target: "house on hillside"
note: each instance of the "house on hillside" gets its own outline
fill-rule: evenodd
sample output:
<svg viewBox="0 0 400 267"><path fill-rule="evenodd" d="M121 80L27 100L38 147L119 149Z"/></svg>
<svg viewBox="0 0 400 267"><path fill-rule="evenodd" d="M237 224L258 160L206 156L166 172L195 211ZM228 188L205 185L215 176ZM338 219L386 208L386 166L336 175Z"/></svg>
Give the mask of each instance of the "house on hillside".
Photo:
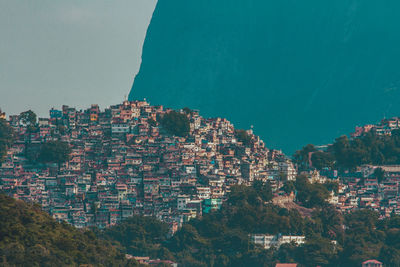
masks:
<svg viewBox="0 0 400 267"><path fill-rule="evenodd" d="M366 260L368 261L364 261L362 264L362 267L382 267L383 265L384 264L376 260Z"/></svg>
<svg viewBox="0 0 400 267"><path fill-rule="evenodd" d="M250 240L255 244L264 247L264 249L269 249L273 247L279 248L282 244L287 244L292 243L296 245L297 246L303 245L305 242L305 236L291 236L293 235L286 236L280 234L276 235L252 234L254 235L250 235Z"/></svg>

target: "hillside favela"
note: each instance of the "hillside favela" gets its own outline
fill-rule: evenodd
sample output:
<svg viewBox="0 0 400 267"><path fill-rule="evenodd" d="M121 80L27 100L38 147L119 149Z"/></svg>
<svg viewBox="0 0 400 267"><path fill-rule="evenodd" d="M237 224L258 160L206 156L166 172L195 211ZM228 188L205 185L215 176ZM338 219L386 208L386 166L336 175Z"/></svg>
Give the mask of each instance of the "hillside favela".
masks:
<svg viewBox="0 0 400 267"><path fill-rule="evenodd" d="M65 105L58 109L52 108L47 118L38 118L31 110L7 117L1 112L1 135L2 161L0 171L0 191L15 200L2 196L2 216L15 205L35 205L35 212L48 213L46 220L60 223L64 227L71 225L86 234L89 228L101 239L111 242L125 255L119 261L148 265L239 265L243 261L250 261L257 265L283 261L311 264L357 264L369 257L391 262L395 259L385 253L399 253L391 244L399 241L400 199L399 187L400 175L399 155L400 143L400 118L384 119L380 124L357 127L351 135L338 137L332 145L317 147L310 144L296 152L291 160L280 151L267 148L262 140L250 130L237 129L225 118L203 118L198 111L185 108L177 111L159 106L153 106L144 101L127 101L101 110L97 104L81 111ZM28 214L16 214L21 227L27 227L15 241L26 247L33 242L24 240L28 234L38 241L44 237L35 237L30 225L40 223L26 216L35 216L30 210ZM3 216L2 237L3 263L15 264L15 258L8 254L9 244L15 225ZM49 252L45 245L35 245L35 251L17 251L23 253ZM69 255L69 261L81 263L90 262L90 258L75 258L79 255ZM56 245L54 249L70 253L70 248L65 243ZM362 264L380 264L375 259ZM64 242L59 239L46 242ZM70 246L75 247L74 238Z"/></svg>
<svg viewBox="0 0 400 267"><path fill-rule="evenodd" d="M103 110L93 104L89 109L81 111L63 105L61 110L51 109L49 118L41 118L37 121L33 112L28 111L18 116L11 116L9 123L15 131L15 141L9 149L3 161L1 171L2 182L1 189L9 195L22 200L37 202L57 220L67 222L79 228L94 226L103 228L115 225L122 220L135 214L155 217L167 223L172 235L185 222L209 212L220 208L231 186L237 184L251 185L254 180L271 181L274 188L282 187L280 176L295 180L296 172L291 161L280 152L267 149L262 141L249 131L236 130L230 122L222 118L206 119L200 116L198 112L187 108L179 112L165 109L161 106L152 106L145 101L124 102Z"/></svg>
<svg viewBox="0 0 400 267"><path fill-rule="evenodd" d="M22 0L0 0L0 267L179 267L400 267L400 23L399 19L400 1L390 0L211 0L88 0L84 1Z"/></svg>

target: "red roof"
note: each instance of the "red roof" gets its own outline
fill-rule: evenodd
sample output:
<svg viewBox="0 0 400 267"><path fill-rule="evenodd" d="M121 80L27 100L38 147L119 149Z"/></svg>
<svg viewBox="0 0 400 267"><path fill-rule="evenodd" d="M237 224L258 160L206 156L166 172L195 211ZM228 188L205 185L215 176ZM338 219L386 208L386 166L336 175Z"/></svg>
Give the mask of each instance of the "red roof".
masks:
<svg viewBox="0 0 400 267"><path fill-rule="evenodd" d="M364 261L363 264L372 263L378 264L382 264L383 263L376 260L366 260L368 261Z"/></svg>
<svg viewBox="0 0 400 267"><path fill-rule="evenodd" d="M277 267L297 267L297 263L278 263L274 266Z"/></svg>

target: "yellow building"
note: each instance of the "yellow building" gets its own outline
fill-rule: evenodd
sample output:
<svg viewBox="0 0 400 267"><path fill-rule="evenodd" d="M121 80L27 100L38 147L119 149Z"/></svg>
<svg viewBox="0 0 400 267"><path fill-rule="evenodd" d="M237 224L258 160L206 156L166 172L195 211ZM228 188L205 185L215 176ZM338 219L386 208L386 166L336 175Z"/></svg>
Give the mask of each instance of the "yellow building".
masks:
<svg viewBox="0 0 400 267"><path fill-rule="evenodd" d="M90 120L93 121L97 121L98 119L98 114L90 114Z"/></svg>

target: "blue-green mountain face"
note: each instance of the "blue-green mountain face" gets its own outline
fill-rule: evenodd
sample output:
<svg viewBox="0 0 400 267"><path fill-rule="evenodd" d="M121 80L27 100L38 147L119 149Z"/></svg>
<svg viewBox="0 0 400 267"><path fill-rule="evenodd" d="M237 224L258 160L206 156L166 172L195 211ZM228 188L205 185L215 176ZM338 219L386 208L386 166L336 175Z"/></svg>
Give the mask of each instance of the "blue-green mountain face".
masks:
<svg viewBox="0 0 400 267"><path fill-rule="evenodd" d="M129 99L147 98L152 104L160 104L175 108L188 107L200 110L203 116L223 116L231 120L237 127L248 128L253 124L255 133L261 136L269 147L281 149L290 154L307 143L322 144L330 142L339 135L349 133L356 125L377 121L386 116L400 115L400 1L395 0L199 0L159 0L146 36L143 52L141 69L135 79Z"/></svg>

